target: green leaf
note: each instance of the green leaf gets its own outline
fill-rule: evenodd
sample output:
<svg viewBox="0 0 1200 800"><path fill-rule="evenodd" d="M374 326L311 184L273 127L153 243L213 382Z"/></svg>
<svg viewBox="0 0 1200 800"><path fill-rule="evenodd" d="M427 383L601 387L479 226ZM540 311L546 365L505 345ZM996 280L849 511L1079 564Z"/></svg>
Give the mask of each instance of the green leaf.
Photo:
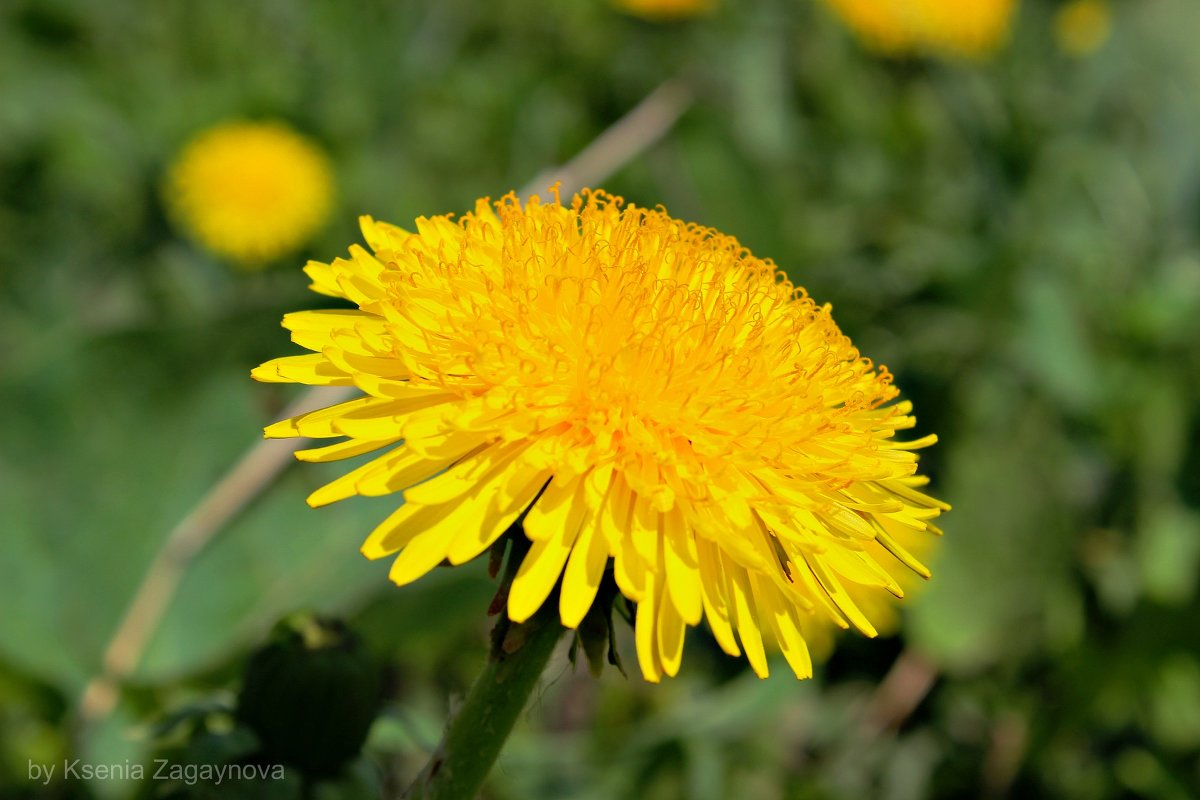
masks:
<svg viewBox="0 0 1200 800"><path fill-rule="evenodd" d="M270 415L256 406L265 389L240 375L222 375L180 389L180 397L157 407L141 395L135 375L125 386L68 386L46 399L71 425L69 430L53 429L58 420L23 419L29 426L9 438L44 441L46 449L20 472L5 463L10 478L1 491L14 521L9 538L10 556L0 561L0 606L20 610L0 634L0 651L17 663L48 676L72 694L100 669L102 653L152 558L169 531L259 436ZM335 612L385 585L385 566L368 562L357 552L363 536L397 501L351 502L318 512L306 507L303 495L339 471L334 467L293 470L273 486L203 552L185 575L135 674L137 681L152 682L180 676L213 664L254 640L284 612L303 606Z"/></svg>

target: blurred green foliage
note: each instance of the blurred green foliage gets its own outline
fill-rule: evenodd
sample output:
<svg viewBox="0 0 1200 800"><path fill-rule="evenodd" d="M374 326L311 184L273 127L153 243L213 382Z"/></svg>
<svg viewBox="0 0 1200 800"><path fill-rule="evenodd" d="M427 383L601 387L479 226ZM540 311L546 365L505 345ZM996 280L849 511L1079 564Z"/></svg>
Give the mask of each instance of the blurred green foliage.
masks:
<svg viewBox="0 0 1200 800"><path fill-rule="evenodd" d="M346 615L394 672L388 706L353 777L317 788L320 798L361 796L365 786L402 787L437 741L449 697L465 688L482 658L490 584L477 564L396 591L356 548L392 501L357 500L315 513L301 499L331 471L291 471L198 558L108 723L81 735L72 712L158 543L283 406L284 394L248 381L248 368L283 351L282 312L321 304L297 269L306 256L330 259L358 239L353 220L362 212L404 224L416 215L465 210L478 195L498 195L572 155L669 75L687 74L700 98L666 139L605 182L611 191L736 235L825 302L864 353L889 366L940 445L922 456L939 495L954 503L929 589L910 603L902 632L881 642L844 637L814 681L797 685L784 671L761 683L695 633L681 678L653 688L609 670L598 682L561 662L502 757L488 791L492 798L892 798L1004 796L1187 798L1200 793L1200 446L1200 6L1189 0L1114 2L1114 39L1087 60L1065 57L1053 44L1051 0L1023 2L1010 47L984 65L881 60L866 53L811 0L731 1L698 22L656 26L619 15L604 2L175 2L12 0L0 6L0 488L6 519L0 578L0 795L119 798L139 789L119 781L31 783L26 766L77 755L117 763L149 757L153 721L236 689L238 665L279 615L303 606ZM340 209L318 242L264 273L243 275L184 241L166 224L158 189L165 164L195 130L231 117L282 118L324 143L336 163ZM901 664L934 683L881 682ZM182 788L142 786L149 797Z"/></svg>

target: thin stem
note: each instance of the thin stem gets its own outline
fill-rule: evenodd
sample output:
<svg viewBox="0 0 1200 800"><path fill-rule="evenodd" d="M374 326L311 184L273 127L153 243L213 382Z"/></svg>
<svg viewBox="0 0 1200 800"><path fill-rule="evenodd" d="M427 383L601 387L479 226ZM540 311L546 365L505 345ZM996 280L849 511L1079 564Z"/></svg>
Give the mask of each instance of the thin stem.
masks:
<svg viewBox="0 0 1200 800"><path fill-rule="evenodd" d="M291 462L294 452L304 446L306 439L263 441L252 446L186 516L167 535L144 575L104 652L101 672L86 685L78 711L80 723L86 727L110 713L117 702L120 684L134 672L145 649L194 559L246 505L250 502ZM354 391L345 387L314 387L300 396L284 410L283 417L290 417L338 403L352 396Z"/></svg>
<svg viewBox="0 0 1200 800"><path fill-rule="evenodd" d="M559 623L555 611L558 604L547 602L532 619L520 625L510 623L503 615L497 624L487 664L448 727L442 743L405 795L413 800L471 800L476 797L501 749L536 685L564 629Z"/></svg>
<svg viewBox="0 0 1200 800"><path fill-rule="evenodd" d="M587 186L592 181L603 180L665 136L694 101L694 92L684 77L675 77L662 83L636 106L607 128L566 164L543 172L518 193L523 199L536 192L542 192L556 181L561 182L561 193L567 196Z"/></svg>

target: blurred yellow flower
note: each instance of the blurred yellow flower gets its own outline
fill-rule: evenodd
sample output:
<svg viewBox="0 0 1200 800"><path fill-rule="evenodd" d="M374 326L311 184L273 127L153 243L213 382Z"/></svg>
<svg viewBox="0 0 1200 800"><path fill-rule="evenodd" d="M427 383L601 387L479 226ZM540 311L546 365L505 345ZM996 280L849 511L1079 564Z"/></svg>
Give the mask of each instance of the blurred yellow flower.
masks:
<svg viewBox="0 0 1200 800"><path fill-rule="evenodd" d="M657 21L683 19L700 15L710 11L715 4L715 0L613 0L616 6L627 13L646 19Z"/></svg>
<svg viewBox="0 0 1200 800"><path fill-rule="evenodd" d="M1071 55L1086 56L1100 48L1107 40L1111 32L1111 12L1108 3L1101 0L1073 0L1060 8L1055 19L1055 35L1060 48Z"/></svg>
<svg viewBox="0 0 1200 800"><path fill-rule="evenodd" d="M641 673L652 682L679 670L686 628L706 620L719 645L766 677L765 647L777 643L798 678L812 674L803 629L820 617L876 635L853 594L903 596L892 571L899 564L927 578L928 571L901 542L939 532L931 520L949 507L921 492L915 450L934 443L934 435L903 443L893 437L916 424L886 370L863 358L833 322L829 305L818 305L768 261L756 258L731 237L598 192L584 192L568 204L482 200L463 218L418 218L415 233L363 217L363 236L373 252L352 245L349 258L306 266L314 291L351 301L357 309L292 312L282 323L311 354L274 359L252 371L257 380L357 386L366 396L269 426L267 437L347 438L297 455L303 461L331 461L374 452L375 458L310 495L310 505L403 491L405 503L370 534L362 551L371 558L396 557L389 575L398 585L414 581L445 560L460 565L487 550L525 511L524 533L533 542L509 591L507 615L518 622L528 619L560 585L559 616L566 627L580 625L608 569L622 595L637 604L635 637Z"/></svg>
<svg viewBox="0 0 1200 800"><path fill-rule="evenodd" d="M1006 41L1018 0L825 0L826 4L869 46L891 55L916 53L975 59L987 57Z"/></svg>
<svg viewBox="0 0 1200 800"><path fill-rule="evenodd" d="M305 243L325 220L331 207L333 186L331 166L326 156L315 143L282 124L269 122L234 122L217 125L199 134L182 150L167 176L165 194L172 216L206 248L248 267L259 267Z"/></svg>

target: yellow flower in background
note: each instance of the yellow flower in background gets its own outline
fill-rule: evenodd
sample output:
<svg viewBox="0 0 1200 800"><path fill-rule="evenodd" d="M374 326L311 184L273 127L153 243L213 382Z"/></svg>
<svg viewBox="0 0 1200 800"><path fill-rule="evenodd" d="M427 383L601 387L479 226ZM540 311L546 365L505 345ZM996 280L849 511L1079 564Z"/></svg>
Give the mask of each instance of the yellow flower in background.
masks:
<svg viewBox="0 0 1200 800"><path fill-rule="evenodd" d="M902 52L913 48L916 42L912 25L906 24L904 16L899 12L899 3L892 0L824 0L827 4L848 27L871 47L888 52Z"/></svg>
<svg viewBox="0 0 1200 800"><path fill-rule="evenodd" d="M580 625L609 569L622 595L637 604L635 635L641 673L651 682L678 673L686 628L705 620L723 651L745 655L757 675L767 676L765 648L777 644L798 678L812 674L803 629L822 617L874 636L875 630L853 595L904 594L891 571L898 565L929 576L901 541L940 532L930 522L949 506L922 493L915 451L936 441L934 435L903 443L894 434L916 424L886 370L863 358L833 322L829 305L818 305L768 261L755 258L732 237L596 192L584 192L568 204L482 200L463 218L418 218L414 233L363 217L362 232L371 251L352 245L349 258L306 266L315 292L349 300L356 309L294 312L283 319L295 342L313 353L270 360L251 373L261 381L357 386L364 397L268 426L266 436L336 438L342 441L297 453L303 461L330 461L372 453L373 459L310 495L316 507L350 497L403 492L405 503L370 534L362 551L370 558L395 557L389 576L398 584L413 582L445 560L461 565L488 549L525 511L524 534L533 542L511 586L506 610L513 621L527 620L560 586L558 615L569 629Z"/></svg>
<svg viewBox="0 0 1200 800"><path fill-rule="evenodd" d="M683 19L700 15L710 11L715 4L715 0L613 0L616 6L627 13L650 20L658 21Z"/></svg>
<svg viewBox="0 0 1200 800"><path fill-rule="evenodd" d="M886 53L895 55L917 53L976 59L988 56L1006 41L1016 6L1016 0L825 0L826 4L869 46Z"/></svg>
<svg viewBox="0 0 1200 800"><path fill-rule="evenodd" d="M282 124L269 122L234 122L218 125L199 134L182 151L167 175L165 194L171 213L184 228L209 250L250 267L260 266L304 244L326 219L331 208L333 187L332 171L327 157L315 143Z"/></svg>
<svg viewBox="0 0 1200 800"><path fill-rule="evenodd" d="M1055 35L1060 48L1071 55L1085 56L1097 51L1108 39L1111 32L1111 11L1108 3L1101 0L1073 0L1060 8L1055 17Z"/></svg>

